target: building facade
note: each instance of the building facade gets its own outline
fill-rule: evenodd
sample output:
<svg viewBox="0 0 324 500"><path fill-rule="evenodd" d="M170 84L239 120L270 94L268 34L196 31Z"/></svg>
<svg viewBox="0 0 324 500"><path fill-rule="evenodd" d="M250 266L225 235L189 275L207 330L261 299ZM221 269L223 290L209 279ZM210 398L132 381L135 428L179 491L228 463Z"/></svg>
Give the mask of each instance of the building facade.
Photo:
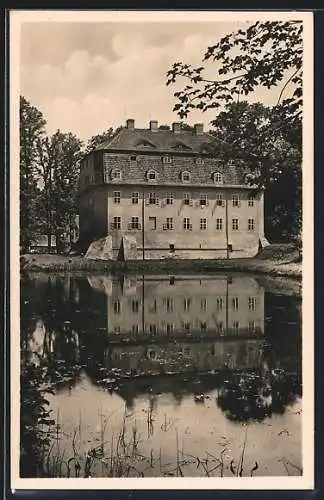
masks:
<svg viewBox="0 0 324 500"><path fill-rule="evenodd" d="M156 121L151 121L148 129L137 129L133 120L128 119L125 126L108 143L104 143L82 160L81 166L79 200L80 230L80 242L85 251L93 241L106 237L109 259L207 259L255 256L264 240L263 192L251 187L249 167L238 161L222 161L209 152L216 139L204 132L201 124L196 124L193 130L182 130L180 123L174 123L170 129L160 128Z"/></svg>

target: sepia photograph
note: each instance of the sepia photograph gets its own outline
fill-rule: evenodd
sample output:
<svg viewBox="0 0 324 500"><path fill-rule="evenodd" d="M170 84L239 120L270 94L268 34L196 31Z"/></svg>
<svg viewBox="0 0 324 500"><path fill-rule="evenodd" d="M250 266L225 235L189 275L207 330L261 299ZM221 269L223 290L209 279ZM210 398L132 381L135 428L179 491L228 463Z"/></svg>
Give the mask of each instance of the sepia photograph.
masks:
<svg viewBox="0 0 324 500"><path fill-rule="evenodd" d="M11 487L17 489L127 489L169 488L222 489L312 489L314 477L313 284L313 17L308 12L70 11L10 11L10 211L11 291Z"/></svg>

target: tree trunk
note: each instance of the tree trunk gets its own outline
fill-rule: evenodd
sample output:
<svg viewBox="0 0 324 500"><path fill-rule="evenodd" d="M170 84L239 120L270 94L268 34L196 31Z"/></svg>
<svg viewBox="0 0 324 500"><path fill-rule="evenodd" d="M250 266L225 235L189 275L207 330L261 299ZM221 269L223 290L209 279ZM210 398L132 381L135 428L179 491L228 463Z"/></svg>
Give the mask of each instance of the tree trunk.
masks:
<svg viewBox="0 0 324 500"><path fill-rule="evenodd" d="M51 241L52 236L52 232L50 230L47 232L48 244L48 253L51 253L52 245L52 239Z"/></svg>

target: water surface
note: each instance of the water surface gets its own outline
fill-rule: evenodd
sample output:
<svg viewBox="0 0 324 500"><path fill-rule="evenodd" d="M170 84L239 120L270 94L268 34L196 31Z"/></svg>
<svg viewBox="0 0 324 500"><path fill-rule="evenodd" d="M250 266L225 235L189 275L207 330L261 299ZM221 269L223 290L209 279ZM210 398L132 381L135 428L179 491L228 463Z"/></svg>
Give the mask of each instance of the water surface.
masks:
<svg viewBox="0 0 324 500"><path fill-rule="evenodd" d="M51 436L50 454L46 459L45 475L72 476L166 476L301 475L301 298L280 288L281 293L274 293L253 276L232 275L196 276L75 276L53 277L41 275L24 277L21 289L21 331L22 363L38 365L45 372L40 387L53 389L47 397L56 427Z"/></svg>

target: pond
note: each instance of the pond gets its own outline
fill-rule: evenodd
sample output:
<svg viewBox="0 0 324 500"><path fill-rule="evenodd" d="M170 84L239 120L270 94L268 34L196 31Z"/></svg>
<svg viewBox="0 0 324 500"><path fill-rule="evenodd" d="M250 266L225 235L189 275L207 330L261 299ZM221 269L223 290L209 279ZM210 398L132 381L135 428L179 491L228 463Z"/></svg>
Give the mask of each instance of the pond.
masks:
<svg viewBox="0 0 324 500"><path fill-rule="evenodd" d="M232 273L215 275L137 276L54 276L43 274L23 276L21 286L21 449L20 472L22 477L56 477L279 476L302 475L301 441L302 387L301 344L301 296L292 289L273 286L257 277Z"/></svg>

